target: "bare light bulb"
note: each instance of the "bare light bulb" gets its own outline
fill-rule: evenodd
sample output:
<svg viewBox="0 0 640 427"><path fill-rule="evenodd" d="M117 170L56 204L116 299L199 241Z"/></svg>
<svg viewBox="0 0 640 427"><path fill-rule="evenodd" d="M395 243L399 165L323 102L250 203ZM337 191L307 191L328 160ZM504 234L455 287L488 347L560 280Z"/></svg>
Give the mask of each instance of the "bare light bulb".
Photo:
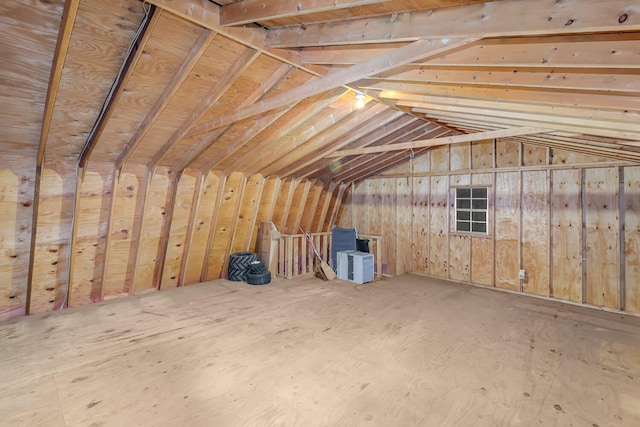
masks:
<svg viewBox="0 0 640 427"><path fill-rule="evenodd" d="M357 92L355 97L356 101L356 108L358 109L362 109L365 105L365 96L363 93Z"/></svg>

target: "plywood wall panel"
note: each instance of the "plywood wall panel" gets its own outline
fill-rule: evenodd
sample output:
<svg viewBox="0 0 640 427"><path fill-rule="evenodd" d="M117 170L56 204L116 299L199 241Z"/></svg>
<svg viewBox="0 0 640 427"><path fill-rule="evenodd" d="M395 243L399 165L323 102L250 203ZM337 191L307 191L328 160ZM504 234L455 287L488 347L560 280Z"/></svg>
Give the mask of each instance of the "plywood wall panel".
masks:
<svg viewBox="0 0 640 427"><path fill-rule="evenodd" d="M246 179L242 173L236 172L230 175L225 183L215 223L215 227L212 231L212 240L208 258L205 279L208 280L214 280L226 276L230 245L235 228L238 209Z"/></svg>
<svg viewBox="0 0 640 427"><path fill-rule="evenodd" d="M366 199L365 206L366 228L368 234L377 235L381 235L380 222L380 204L381 200L380 181L375 179L366 180Z"/></svg>
<svg viewBox="0 0 640 427"><path fill-rule="evenodd" d="M137 253L134 273L132 294L136 294L145 290L158 288L158 284L153 282L156 263L164 261L157 259L164 222L166 218L168 196L175 177L164 168L158 168L151 178L147 191L142 219L140 237L137 243Z"/></svg>
<svg viewBox="0 0 640 427"><path fill-rule="evenodd" d="M239 208L235 230L232 239L230 253L243 251L247 251L249 246L249 242L251 238L255 224L257 212L259 206L262 188L264 181L262 175L257 174L250 177L246 182Z"/></svg>
<svg viewBox="0 0 640 427"><path fill-rule="evenodd" d="M485 237L472 237L471 248L471 282L491 286L494 284L494 251L493 226L493 220L492 209L489 209L488 224L489 236ZM471 184L475 186L485 186L489 187L489 207L493 206L494 194L494 174L490 173L478 173L476 174L471 174Z"/></svg>
<svg viewBox="0 0 640 427"><path fill-rule="evenodd" d="M391 261L395 258L396 266L396 276L411 271L412 257L412 218L411 211L412 207L411 178L396 178L396 253L391 255Z"/></svg>
<svg viewBox="0 0 640 427"><path fill-rule="evenodd" d="M334 218L331 225L340 223L348 208L347 204L350 197L351 189L351 185L344 183L341 186L342 196L339 197L337 206L334 211Z"/></svg>
<svg viewBox="0 0 640 427"><path fill-rule="evenodd" d="M431 151L428 151L425 153L415 157L412 161L413 163L412 168L413 166L413 173L416 174L423 173L427 173L431 171Z"/></svg>
<svg viewBox="0 0 640 427"><path fill-rule="evenodd" d="M474 169L485 169L492 168L494 163L494 140L483 140L481 141L473 142L471 145L472 167Z"/></svg>
<svg viewBox="0 0 640 427"><path fill-rule="evenodd" d="M109 220L110 207L113 188L113 165L108 164L97 166L91 164L80 184L76 210L76 245L73 249L72 256L73 257L69 299L68 306L77 306L100 301L102 293L102 277L105 251L107 227Z"/></svg>
<svg viewBox="0 0 640 427"><path fill-rule="evenodd" d="M64 307L66 298L66 289L61 289L57 287L59 283L64 283L66 276L66 258L64 255L68 250L68 243L62 244L51 244L44 246L36 246L33 256L35 260L29 314L36 314L59 309Z"/></svg>
<svg viewBox="0 0 640 427"><path fill-rule="evenodd" d="M524 171L522 175L522 267L525 271L525 278L522 288L524 292L547 296L550 296L549 267L549 234L550 230L549 213L549 187L546 171Z"/></svg>
<svg viewBox="0 0 640 427"><path fill-rule="evenodd" d="M449 243L449 278L453 280L468 282L471 276L471 272L470 268L471 262L471 237L464 235L451 235Z"/></svg>
<svg viewBox="0 0 640 427"><path fill-rule="evenodd" d="M308 196L311 183L309 180L305 180L298 182L292 197L288 214L284 228L284 233L289 234L297 234L300 232L299 227L305 204Z"/></svg>
<svg viewBox="0 0 640 427"><path fill-rule="evenodd" d="M495 204L495 271L496 277L494 286L517 291L519 287L519 252L520 230L520 208L519 204L520 184L520 174L516 172L496 173Z"/></svg>
<svg viewBox="0 0 640 427"><path fill-rule="evenodd" d="M449 253L448 236L448 176L433 176L430 181L431 196L430 205L429 227L430 231L429 252L429 273L437 277L448 278L449 265L448 264Z"/></svg>
<svg viewBox="0 0 640 427"><path fill-rule="evenodd" d="M271 177L264 182L257 212L255 225L250 240L249 251L256 251L258 244L258 228L261 223L271 221L273 212L280 183L280 179L277 177Z"/></svg>
<svg viewBox="0 0 640 427"><path fill-rule="evenodd" d="M551 152L551 164L556 165L577 165L583 163L587 163L610 162L611 160L603 158L598 156L585 154L581 153L553 149Z"/></svg>
<svg viewBox="0 0 640 427"><path fill-rule="evenodd" d="M224 184L225 178L211 172L207 175L201 188L195 220L194 219L190 248L185 265L184 280L184 285L194 284L201 281L201 275L203 271L206 253L211 229L214 223L220 191Z"/></svg>
<svg viewBox="0 0 640 427"><path fill-rule="evenodd" d="M548 157L549 153L547 148L527 144L523 144L521 148L523 155L523 166L542 166L548 164Z"/></svg>
<svg viewBox="0 0 640 427"><path fill-rule="evenodd" d="M30 309L30 314L39 313L65 307L68 294L68 281L69 249L76 180L74 168L67 164L55 162L43 169L39 196L36 237L36 249L34 253Z"/></svg>
<svg viewBox="0 0 640 427"><path fill-rule="evenodd" d="M324 185L321 181L316 181L311 187L305 204L303 213L301 221L301 226L305 232L311 230L314 216L318 208L319 201L322 194L322 190ZM351 204L351 208L354 209L353 202Z"/></svg>
<svg viewBox="0 0 640 427"><path fill-rule="evenodd" d="M624 224L625 250L624 248L625 264L625 290L624 309L633 312L640 313L640 167L635 166L624 168L624 205L625 211Z"/></svg>
<svg viewBox="0 0 640 427"><path fill-rule="evenodd" d="M379 187L381 195L380 206L380 233L383 238L382 270L383 274L396 275L396 240L397 236L396 231L396 186L394 178L384 178L379 180Z"/></svg>
<svg viewBox="0 0 640 427"><path fill-rule="evenodd" d="M412 222L411 226L412 234L412 271L425 274L429 272L429 256L430 224L429 212L430 198L430 177L417 177L413 179L412 209Z"/></svg>
<svg viewBox="0 0 640 427"><path fill-rule="evenodd" d="M323 225L323 229L329 231L334 226L337 213L343 200L347 185L344 183L340 183L337 188L332 195L324 220Z"/></svg>
<svg viewBox="0 0 640 427"><path fill-rule="evenodd" d="M332 181L323 187L318 204L318 207L313 217L312 226L310 231L315 232L321 232L330 231L323 228L331 200L332 197L337 188L337 184Z"/></svg>
<svg viewBox="0 0 640 427"><path fill-rule="evenodd" d="M357 227L359 234L367 234L368 232L366 217L366 209L367 211L366 199L367 181L363 181L353 185L353 189L351 194L352 216L352 222L353 227Z"/></svg>
<svg viewBox="0 0 640 427"><path fill-rule="evenodd" d="M346 190L346 195L343 203L338 214L338 217L336 222L337 226L344 228L356 228L355 218L353 213L354 205L354 194L355 188L353 184L349 184ZM308 197L310 203L312 195L311 192Z"/></svg>
<svg viewBox="0 0 640 427"><path fill-rule="evenodd" d="M25 314L27 299L27 282L30 252L32 208L33 210L33 177L34 171L26 167L22 169L0 169L0 233L0 321Z"/></svg>
<svg viewBox="0 0 640 427"><path fill-rule="evenodd" d="M468 169L471 167L470 160L471 162L471 147L470 143L462 143L460 144L455 144L450 146L450 170L452 171Z"/></svg>
<svg viewBox="0 0 640 427"><path fill-rule="evenodd" d="M441 147L435 148L430 151L431 157L430 170L433 172L447 172L449 169L449 146L443 146Z"/></svg>
<svg viewBox="0 0 640 427"><path fill-rule="evenodd" d="M294 191L297 185L298 181L292 178L283 180L279 188L275 206L273 213L272 220L276 227L281 233L284 232L287 217Z"/></svg>
<svg viewBox="0 0 640 427"><path fill-rule="evenodd" d="M552 293L554 297L580 303L582 296L582 223L581 170L552 170L551 212L552 220L551 226L552 274Z"/></svg>
<svg viewBox="0 0 640 427"><path fill-rule="evenodd" d="M195 174L188 174L184 173L180 178L177 189L173 208L165 258L163 261L163 266L162 279L160 285L160 289L165 289L177 287L180 282L181 265L188 233L189 222L194 203L194 192L197 188L197 184L199 177Z"/></svg>
<svg viewBox="0 0 640 427"><path fill-rule="evenodd" d="M494 243L492 238L485 238L473 237L471 244L471 282L484 285L493 286L493 279L494 259L493 255Z"/></svg>
<svg viewBox="0 0 640 427"><path fill-rule="evenodd" d="M620 307L619 283L620 279L619 218L618 214L619 196L619 176L617 167L589 169L584 170L585 200L584 198L586 237L586 302L593 305L616 309Z"/></svg>
<svg viewBox="0 0 640 427"><path fill-rule="evenodd" d="M116 183L112 213L107 261L102 286L102 297L105 298L129 292L132 281L133 265L133 251L136 247L131 244L134 238L136 217L138 204L142 203L142 197L145 185L145 176L144 171L135 172L122 172Z"/></svg>
<svg viewBox="0 0 640 427"><path fill-rule="evenodd" d="M514 142L498 139L496 142L496 161L497 167L515 167L520 166L520 152L521 144Z"/></svg>

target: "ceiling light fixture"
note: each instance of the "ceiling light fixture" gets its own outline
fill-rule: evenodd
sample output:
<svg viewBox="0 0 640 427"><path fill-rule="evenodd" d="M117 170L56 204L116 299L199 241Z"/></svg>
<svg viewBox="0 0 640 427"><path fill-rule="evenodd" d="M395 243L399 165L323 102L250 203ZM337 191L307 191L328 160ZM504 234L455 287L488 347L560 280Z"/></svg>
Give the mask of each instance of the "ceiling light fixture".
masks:
<svg viewBox="0 0 640 427"><path fill-rule="evenodd" d="M362 109L365 105L365 94L360 92L356 92L355 98L356 100L356 108L358 109Z"/></svg>

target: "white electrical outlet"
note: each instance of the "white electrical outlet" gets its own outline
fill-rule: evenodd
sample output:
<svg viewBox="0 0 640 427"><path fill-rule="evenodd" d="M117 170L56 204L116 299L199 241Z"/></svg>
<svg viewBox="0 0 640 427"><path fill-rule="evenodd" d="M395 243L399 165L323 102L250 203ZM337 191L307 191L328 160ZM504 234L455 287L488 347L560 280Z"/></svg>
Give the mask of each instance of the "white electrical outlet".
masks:
<svg viewBox="0 0 640 427"><path fill-rule="evenodd" d="M521 280L525 280L526 276L525 274L525 270L519 270L519 279Z"/></svg>

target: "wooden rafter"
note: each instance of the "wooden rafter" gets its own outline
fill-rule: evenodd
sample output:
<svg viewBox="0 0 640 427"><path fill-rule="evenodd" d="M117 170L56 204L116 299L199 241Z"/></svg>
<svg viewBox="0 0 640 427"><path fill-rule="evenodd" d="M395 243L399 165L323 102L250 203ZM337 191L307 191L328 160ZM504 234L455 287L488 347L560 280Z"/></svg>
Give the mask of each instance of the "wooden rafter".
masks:
<svg viewBox="0 0 640 427"><path fill-rule="evenodd" d="M318 103L312 101L318 98L313 97L303 102L298 121L290 120L291 127L278 130L272 134L274 138L268 138L261 141L245 164L241 166L251 173L260 172L268 176L267 168L292 151L307 143L313 143L314 139L328 136L333 131L330 129L344 120L351 120L353 124L356 108L353 101L353 94L349 92L345 95L340 97L334 102L327 102L331 97L324 97L323 101L328 103L324 106L331 105L331 110L327 111ZM362 109L367 110L374 104L370 103ZM312 111L316 111L314 115L307 114ZM332 93L338 93L338 89ZM325 142L330 141L330 137Z"/></svg>
<svg viewBox="0 0 640 427"><path fill-rule="evenodd" d="M260 50L264 49L264 40L267 34L266 30L259 28L235 28L222 26L220 22L220 7L213 3L207 0L146 0L147 2L174 14L186 20L219 33L233 40L244 44L255 49Z"/></svg>
<svg viewBox="0 0 640 427"><path fill-rule="evenodd" d="M26 297L25 314L31 314L31 303L37 239L37 229L40 201L40 190L42 178L42 172L45 161L45 152L55 104L63 68L65 62L74 25L79 5L79 0L66 0L62 14L62 19L53 60L43 114L42 125L36 159L36 164L33 208L32 213L32 229L31 234Z"/></svg>
<svg viewBox="0 0 640 427"><path fill-rule="evenodd" d="M547 35L636 31L640 29L640 15L626 12L637 9L636 0L574 0L535 2L516 0L503 0L434 10L351 20L335 23L311 24L304 27L288 27L270 31L265 44L270 48L398 42L437 37L448 38Z"/></svg>
<svg viewBox="0 0 640 427"><path fill-rule="evenodd" d="M273 145L285 135L304 125L309 120L314 117L330 105L346 95L349 91L342 88L337 88L335 90L313 97L298 104L300 107L293 117L284 116L282 120L276 121L277 131L262 139L258 147L254 149L250 158L242 157L238 157L226 167L224 173L230 173L235 170L239 170L248 163L253 165L258 159L262 160L274 150L279 150L281 145ZM261 169L252 166L248 170L258 171Z"/></svg>
<svg viewBox="0 0 640 427"><path fill-rule="evenodd" d="M454 108L452 112L445 110L426 110L417 107L414 112L425 114L427 118L431 118L446 123L451 119L461 119L479 123L483 122L492 125L499 125L521 127L529 127L538 126L557 131L561 131L579 134L584 134L629 140L629 145L639 145L640 135L636 130L637 126L629 126L629 130L624 129L616 130L615 126L606 122L588 121L566 117L557 117L550 115L546 116L524 113L499 112L499 113L474 109Z"/></svg>
<svg viewBox="0 0 640 427"><path fill-rule="evenodd" d="M214 119L205 126L194 129L194 133L204 133L227 125L271 110L289 105L303 99L347 84L400 66L417 60L439 55L462 48L478 40L476 37L469 39L452 39L420 40L346 69L337 71L326 76L315 80L284 93L264 100L253 105Z"/></svg>
<svg viewBox="0 0 640 427"><path fill-rule="evenodd" d="M420 120L408 115L403 116L389 123L382 124L373 132L367 134L360 138L356 139L343 148L347 149L356 148L373 145L379 145L382 143L392 143L405 135L410 134L417 128L420 129L430 124L426 121ZM298 175L304 178L307 178L327 168L330 170L334 167L332 172L337 172L337 164L333 165L333 160L324 158L317 160L299 171ZM341 161L339 167L341 167L345 164Z"/></svg>
<svg viewBox="0 0 640 427"><path fill-rule="evenodd" d="M224 94L242 74L259 56L259 52L252 49L246 49L234 62L226 71L223 77L217 81L217 82L203 99L192 110L184 122L173 132L171 136L156 153L149 163L149 168L154 168L161 163L165 157L181 139L185 137L190 128L206 114L209 110Z"/></svg>
<svg viewBox="0 0 640 427"><path fill-rule="evenodd" d="M376 174L381 170L385 170L392 167L397 163L405 162L410 156L404 151L381 153L368 154L357 156L349 160L341 160L341 164L336 167L336 171L333 175L334 179L342 181L349 182L362 179L366 176L371 176ZM426 129L419 129L415 132L411 132L402 139L406 140L413 140L419 138L437 138L450 135L452 131L434 125ZM414 154L418 154L423 150L427 150L432 147L426 147L426 148L414 150ZM327 176L326 171L325 174L319 176ZM386 143L393 141L384 141Z"/></svg>
<svg viewBox="0 0 640 427"><path fill-rule="evenodd" d="M326 156L327 157L341 157L351 155L357 155L375 153L382 153L392 151L405 150L458 143L488 139L500 138L510 136L518 136L553 132L552 130L532 127L519 127L469 134L457 135L446 137L415 141L372 147L366 147L357 149L337 151Z"/></svg>
<svg viewBox="0 0 640 427"><path fill-rule="evenodd" d="M291 164L284 166L276 173L281 176L285 177L293 175L297 176L298 172L312 165L325 158L327 153L339 150L360 139L367 137L371 134L375 133L377 129L385 129L387 125L398 119L409 117L400 111L387 108L387 111L377 114L368 120L358 118L359 125L345 129L342 135L334 139L331 144L324 144L303 157L299 157L299 160L291 162Z"/></svg>
<svg viewBox="0 0 640 427"><path fill-rule="evenodd" d="M301 15L321 12L343 8L348 8L384 2L390 0L317 0L275 1L253 0L243 0L243 1L231 3L222 7L220 11L220 21L222 25L239 25Z"/></svg>
<svg viewBox="0 0 640 427"><path fill-rule="evenodd" d="M116 162L116 169L121 170L135 149L149 131L161 114L178 91L181 85L186 79L193 68L197 63L217 34L205 29L200 35L185 58L180 68L174 75L163 92L150 109L134 134L130 139L124 150L120 154Z"/></svg>
<svg viewBox="0 0 640 427"><path fill-rule="evenodd" d="M262 98L278 85L284 79L290 75L295 68L288 64L284 64L264 82L241 104L241 108L252 104ZM178 171L187 167L215 141L219 137L224 133L227 128L217 130L203 139L190 149L174 167ZM230 154L241 145L241 140L232 147L229 147ZM215 159L218 162L223 161L226 157ZM211 170L212 166L205 170ZM188 131L187 138L189 133Z"/></svg>
<svg viewBox="0 0 640 427"><path fill-rule="evenodd" d="M62 21L58 35L57 43L50 75L48 88L43 116L43 121L36 163L40 167L44 161L44 155L57 95L63 68L69 47L72 31L76 18L80 0L66 0L62 14Z"/></svg>
<svg viewBox="0 0 640 427"><path fill-rule="evenodd" d="M383 82L374 86L354 84L362 90L381 90L379 97L393 99L398 92L403 92L426 96L439 96L455 98L467 98L500 100L520 102L535 104L547 104L551 105L586 108L629 110L636 111L640 110L640 97L615 95L603 93L594 94L575 91L563 92L561 98L555 90L529 90L518 88L505 88L489 86L443 85L435 84L410 86Z"/></svg>
<svg viewBox="0 0 640 427"><path fill-rule="evenodd" d="M99 122L94 133L86 143L80 155L78 162L79 166L83 171L88 163L92 153L95 148L111 117L117 104L125 90L127 83L135 71L137 65L145 50L145 48L150 39L154 29L158 23L162 14L162 9L152 15L150 20L144 27L144 32L141 36L140 40L135 44L135 51L132 58L129 62L125 57L126 70L120 81L117 78L117 87L107 106L104 116L99 116Z"/></svg>
<svg viewBox="0 0 640 427"><path fill-rule="evenodd" d="M616 122L618 126L624 126L636 124L640 121L640 111L626 111L604 110L589 108L561 106L519 102L500 101L479 99L416 95L397 93L394 95L397 105L413 108L432 108L445 110L450 107L466 107L498 111L502 110L514 112L524 112L548 115L553 115L580 118L584 120L607 121Z"/></svg>
<svg viewBox="0 0 640 427"><path fill-rule="evenodd" d="M538 89L542 90L555 89L563 91L581 91L600 92L612 94L623 94L640 93L640 82L636 72L627 72L612 68L604 68L596 70L578 70L574 69L567 71L552 69L539 69L535 71L518 68L473 68L473 64L465 67L441 69L443 68L425 66L417 69L412 73L403 73L391 79L378 80L392 83L408 85L423 85L428 92L428 85L434 83L442 85L453 85L490 86L503 88ZM377 79L369 79L373 83Z"/></svg>
<svg viewBox="0 0 640 427"><path fill-rule="evenodd" d="M296 55L284 56L272 53L270 49L265 46L265 41L267 34L267 30L256 27L230 27L221 25L220 20L220 7L208 0L145 0L147 2L174 14L190 22L209 29L222 35L234 41L256 50L264 54L295 66L314 75L319 75L321 74L312 68L307 67L300 63Z"/></svg>

